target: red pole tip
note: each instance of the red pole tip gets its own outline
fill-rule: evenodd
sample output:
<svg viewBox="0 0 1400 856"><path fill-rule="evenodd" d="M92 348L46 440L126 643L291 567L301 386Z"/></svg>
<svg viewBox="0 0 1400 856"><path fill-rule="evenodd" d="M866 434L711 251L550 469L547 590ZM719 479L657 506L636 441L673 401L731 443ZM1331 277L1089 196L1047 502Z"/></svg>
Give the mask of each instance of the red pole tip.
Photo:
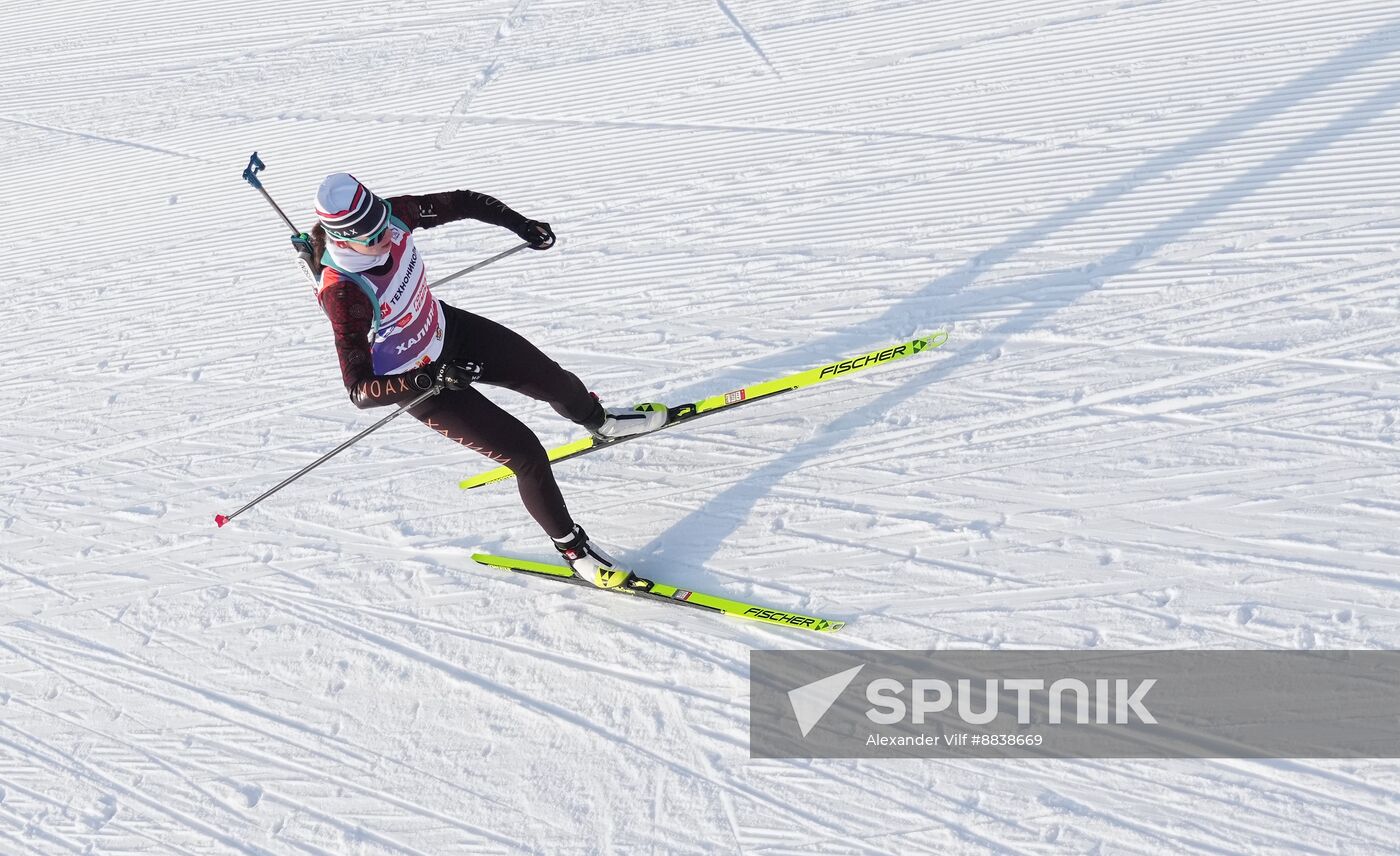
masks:
<svg viewBox="0 0 1400 856"><path fill-rule="evenodd" d="M227 523L229 518L224 515L220 514L216 514L215 519L216 525L220 528Z"/></svg>

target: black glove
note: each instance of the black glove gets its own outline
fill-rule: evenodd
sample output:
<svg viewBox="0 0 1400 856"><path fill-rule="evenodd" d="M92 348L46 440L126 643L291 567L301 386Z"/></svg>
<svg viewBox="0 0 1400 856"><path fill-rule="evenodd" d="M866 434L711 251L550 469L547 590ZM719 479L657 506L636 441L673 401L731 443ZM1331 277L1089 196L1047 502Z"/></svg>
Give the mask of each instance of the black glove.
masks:
<svg viewBox="0 0 1400 856"><path fill-rule="evenodd" d="M555 236L549 224L544 222L527 220L517 232L518 236L529 244L532 249L539 250L547 250L555 244Z"/></svg>
<svg viewBox="0 0 1400 856"><path fill-rule="evenodd" d="M434 379L436 385L451 391L459 391L467 388L481 376L481 366L475 363L465 362L463 363L445 363L436 367Z"/></svg>
<svg viewBox="0 0 1400 856"><path fill-rule="evenodd" d="M481 373L481 365L464 361L463 363L444 363L432 364L413 373L410 380L414 388L425 392L434 388L458 391L465 389L478 379Z"/></svg>

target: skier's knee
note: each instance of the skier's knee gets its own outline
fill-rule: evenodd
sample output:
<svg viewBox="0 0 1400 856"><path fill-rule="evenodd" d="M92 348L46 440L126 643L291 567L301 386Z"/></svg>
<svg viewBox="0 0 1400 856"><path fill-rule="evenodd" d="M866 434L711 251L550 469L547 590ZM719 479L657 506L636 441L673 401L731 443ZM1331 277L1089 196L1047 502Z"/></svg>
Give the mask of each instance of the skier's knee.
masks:
<svg viewBox="0 0 1400 856"><path fill-rule="evenodd" d="M508 460L503 464L519 477L525 476L548 469L550 465L547 453L541 444L536 440L532 443L522 443L507 454Z"/></svg>

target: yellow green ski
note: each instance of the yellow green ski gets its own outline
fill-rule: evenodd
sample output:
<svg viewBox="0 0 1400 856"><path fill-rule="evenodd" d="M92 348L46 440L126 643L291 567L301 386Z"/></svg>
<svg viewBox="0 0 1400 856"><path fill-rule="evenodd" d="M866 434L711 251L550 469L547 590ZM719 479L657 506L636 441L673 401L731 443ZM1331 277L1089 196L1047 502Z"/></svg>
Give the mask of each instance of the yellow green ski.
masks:
<svg viewBox="0 0 1400 856"><path fill-rule="evenodd" d="M836 632L844 626L844 622L779 610L680 588L669 584L633 575L619 588L596 588L601 592L616 592L664 602L683 605L770 624L819 632ZM471 557L478 563L534 576L544 577L593 589L593 584L574 575L571 569L565 565L478 553Z"/></svg>
<svg viewBox="0 0 1400 856"><path fill-rule="evenodd" d="M665 430L701 417L794 390L845 377L860 371L910 357L944 344L947 338L946 332L939 331L934 333L841 360L781 378L767 381L681 405L641 404L635 409L648 411L664 408L668 411L668 420L661 430ZM550 462L563 461L639 437L650 436L652 432L613 439L584 437L548 450ZM461 481L461 489L471 489L510 478L514 474L506 467L502 466Z"/></svg>

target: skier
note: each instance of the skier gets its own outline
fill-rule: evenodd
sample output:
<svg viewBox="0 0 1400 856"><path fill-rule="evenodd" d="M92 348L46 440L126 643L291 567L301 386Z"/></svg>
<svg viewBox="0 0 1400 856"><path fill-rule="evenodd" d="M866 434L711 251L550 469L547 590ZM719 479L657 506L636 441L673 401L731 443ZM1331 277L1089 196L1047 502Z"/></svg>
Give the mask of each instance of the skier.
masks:
<svg viewBox="0 0 1400 856"><path fill-rule="evenodd" d="M511 230L536 250L548 250L556 240L548 223L527 219L495 198L469 190L379 198L347 172L328 175L316 194L317 222L299 250L319 262L318 301L331 322L343 380L355 406L365 408L404 403L437 386L442 391L410 411L414 417L450 439L513 470L524 505L577 575L600 587L619 587L630 575L597 547L570 515L541 442L529 428L472 387L475 382L503 387L550 404L557 412L603 439L654 431L666 422L666 413L604 408L580 381L520 335L495 322L434 299L411 232L463 219L474 219Z"/></svg>

